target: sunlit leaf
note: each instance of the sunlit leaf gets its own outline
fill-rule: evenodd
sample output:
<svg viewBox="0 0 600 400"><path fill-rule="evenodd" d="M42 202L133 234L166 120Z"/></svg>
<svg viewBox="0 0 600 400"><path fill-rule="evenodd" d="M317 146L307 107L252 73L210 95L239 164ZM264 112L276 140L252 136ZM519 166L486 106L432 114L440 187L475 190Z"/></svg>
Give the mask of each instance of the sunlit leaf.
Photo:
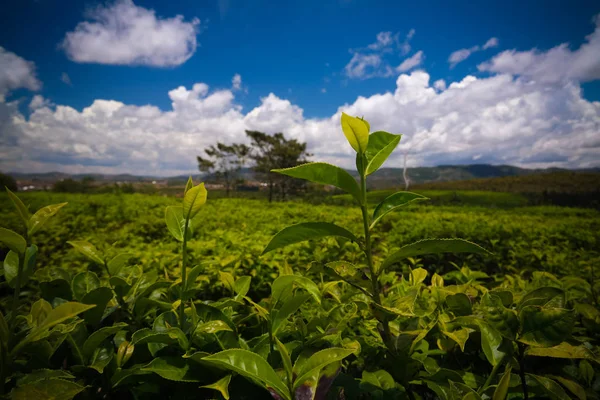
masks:
<svg viewBox="0 0 600 400"><path fill-rule="evenodd" d="M332 223L318 222L308 222L289 226L278 232L271 240L262 253L263 254L282 247L308 240L313 240L325 237L332 236L344 237L352 241L358 241L355 235L346 229Z"/></svg>
<svg viewBox="0 0 600 400"><path fill-rule="evenodd" d="M63 207L68 203L61 203L47 206L42 208L35 213L30 218L28 226L29 226L28 235L31 236L36 232L53 216Z"/></svg>
<svg viewBox="0 0 600 400"><path fill-rule="evenodd" d="M363 153L366 151L369 141L369 125L359 118L350 116L342 112L341 117L341 124L343 132L352 148L358 153Z"/></svg>

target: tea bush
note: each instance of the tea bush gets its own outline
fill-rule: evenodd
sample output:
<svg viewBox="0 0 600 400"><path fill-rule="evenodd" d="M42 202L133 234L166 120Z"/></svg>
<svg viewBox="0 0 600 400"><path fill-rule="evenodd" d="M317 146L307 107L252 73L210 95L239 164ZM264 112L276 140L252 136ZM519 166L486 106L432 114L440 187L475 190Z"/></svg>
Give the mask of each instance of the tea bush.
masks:
<svg viewBox="0 0 600 400"><path fill-rule="evenodd" d="M419 207L425 196L404 191L388 195L373 210L367 199L366 182L396 148L401 136L378 131L371 133L367 121L342 114L342 130L356 153L360 182L335 165L310 163L276 172L345 190L354 200L356 208L286 203L259 210L265 203L254 200L209 200L204 185L188 181L182 200L136 195L70 195L42 194L23 196L29 207L9 190L2 211L12 203L16 212L7 216L0 231L0 242L10 251L4 256L0 321L0 388L3 396L15 399L106 399L201 398L350 399L405 398L414 399L597 398L600 391L598 287L594 269L598 262L598 213L591 210L540 208L505 210ZM42 207L32 215L29 210L65 197L71 202ZM452 239L430 239L437 233Z"/></svg>

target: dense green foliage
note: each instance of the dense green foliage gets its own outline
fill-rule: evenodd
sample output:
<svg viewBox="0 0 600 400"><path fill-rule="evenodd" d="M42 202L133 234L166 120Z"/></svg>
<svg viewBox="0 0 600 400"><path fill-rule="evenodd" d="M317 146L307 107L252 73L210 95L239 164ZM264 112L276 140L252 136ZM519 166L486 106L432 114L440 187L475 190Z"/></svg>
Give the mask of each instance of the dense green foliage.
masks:
<svg viewBox="0 0 600 400"><path fill-rule="evenodd" d="M0 187L4 188L5 187L13 191L17 191L17 184L15 180L12 176L0 172Z"/></svg>
<svg viewBox="0 0 600 400"><path fill-rule="evenodd" d="M423 194L399 192L380 199L365 192L367 176L382 165L401 138L384 132L370 133L367 122L343 115L342 129L356 152L360 183L337 167L319 162L278 171L283 174L335 186L349 193L354 206L277 203L247 199L212 199L201 184L186 183L183 198L125 194L66 194L52 193L2 194L0 208L3 217L0 239L4 259L0 289L0 389L13 399L151 399L155 398L310 399L414 399L597 398L600 391L600 316L597 277L600 214L595 210L543 207L486 208L482 207L426 206ZM431 237L462 239L436 240Z"/></svg>

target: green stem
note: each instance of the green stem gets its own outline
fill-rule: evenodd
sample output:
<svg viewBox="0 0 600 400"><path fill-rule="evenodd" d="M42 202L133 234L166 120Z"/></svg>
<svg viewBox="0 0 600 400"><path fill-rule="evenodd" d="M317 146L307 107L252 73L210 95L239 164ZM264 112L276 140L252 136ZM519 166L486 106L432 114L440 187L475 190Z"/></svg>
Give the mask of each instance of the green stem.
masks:
<svg viewBox="0 0 600 400"><path fill-rule="evenodd" d="M21 280L22 274L24 267L26 252L23 255L19 254L19 262L14 293L13 294L13 298L11 315L10 319L11 323L15 319L17 311L19 301L21 286Z"/></svg>
<svg viewBox="0 0 600 400"><path fill-rule="evenodd" d="M187 253L187 235L189 222L189 218L186 218L183 236L182 249L182 265L181 269L182 273L182 286L180 294L180 307L179 311L180 315L180 324L181 328L185 333L185 303L183 298L187 285L186 259Z"/></svg>
<svg viewBox="0 0 600 400"><path fill-rule="evenodd" d="M365 238L365 246L364 250L367 260L367 264L370 272L373 295L373 300L378 306L382 306L380 287L378 280L379 275L375 269L372 257L372 246L370 232L369 228L370 224L370 220L368 212L367 201L366 176L361 172L361 192L362 200L361 209L362 213ZM379 321L382 325L382 329L380 332L381 337L385 345L392 357L395 357L395 350L392 341L392 336L388 321L386 320ZM409 386L409 382L403 379L402 383L410 400L416 400L413 393Z"/></svg>
<svg viewBox="0 0 600 400"><path fill-rule="evenodd" d="M525 370L524 365L524 351L525 345L518 343L519 353L519 373L521 381L522 388L523 394L523 398L524 400L528 400L528 390L526 382Z"/></svg>
<svg viewBox="0 0 600 400"><path fill-rule="evenodd" d="M504 359L504 356L493 368L491 372L483 386L479 391L479 393L482 393L489 386L496 375L500 367L503 363Z"/></svg>

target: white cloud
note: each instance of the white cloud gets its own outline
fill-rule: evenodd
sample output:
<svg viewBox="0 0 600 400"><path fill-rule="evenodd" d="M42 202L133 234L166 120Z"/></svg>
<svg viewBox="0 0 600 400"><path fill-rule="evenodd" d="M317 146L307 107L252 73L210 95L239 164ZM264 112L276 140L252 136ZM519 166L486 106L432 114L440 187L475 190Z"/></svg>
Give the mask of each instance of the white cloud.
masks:
<svg viewBox="0 0 600 400"><path fill-rule="evenodd" d="M67 85L72 86L72 84L71 80L69 76L66 72L63 72L61 75L61 81Z"/></svg>
<svg viewBox="0 0 600 400"><path fill-rule="evenodd" d="M497 47L499 44L499 40L495 37L491 37L482 47L482 49L485 50L491 48Z"/></svg>
<svg viewBox="0 0 600 400"><path fill-rule="evenodd" d="M467 76L456 82L437 81L431 84L429 74L422 70L399 75L390 90L366 97L360 96L351 103L341 105L332 116L324 118L306 118L301 107L272 93L261 99L257 107L246 111L236 102L234 90L211 90L206 83L197 83L190 87L180 86L168 92L171 108L165 111L153 105L137 106L114 100L97 100L81 111L65 105L52 105L40 96L33 99L29 118L20 113L17 102L0 99L0 169L8 171L62 171L76 173L96 172L171 175L194 172L196 168L195 157L207 146L219 141L227 143L246 142L245 130L260 130L268 133L283 132L288 136L306 142L314 160L330 162L353 169L355 157L339 127L341 111L365 117L373 129L403 134L400 150L391 156L386 166L403 167L403 154L407 154L410 166L479 162L497 164L510 164L528 167L599 167L598 150L600 146L600 103L586 100L576 79L569 79L558 84L553 80L543 79L548 69L541 69L539 78L494 72L488 77ZM576 60L582 59L595 39L593 33L579 50L567 53ZM545 53L538 53L544 63L559 62L556 68L566 65ZM20 79L20 86L39 87L37 80Z"/></svg>
<svg viewBox="0 0 600 400"><path fill-rule="evenodd" d="M321 93L327 93L327 89L325 88L321 88Z"/></svg>
<svg viewBox="0 0 600 400"><path fill-rule="evenodd" d="M365 79L375 77L385 77L389 76L393 73L390 68L383 64L382 57L377 54L370 54L354 53L352 58L345 68L345 72L348 77L358 79Z"/></svg>
<svg viewBox="0 0 600 400"><path fill-rule="evenodd" d="M196 18L189 22L184 21L184 17L180 15L170 18L157 18L155 11L135 5L132 0L118 0L109 6L100 6L89 12L87 16L90 21L84 21L79 23L72 32L67 33L61 45L71 60L82 63L94 63L120 65L143 65L161 67L170 67L180 65L189 59L195 52L197 45L196 37L200 21Z"/></svg>
<svg viewBox="0 0 600 400"><path fill-rule="evenodd" d="M411 49L410 41L415 34L415 30L411 29L406 36L403 42L400 41L400 34L387 31L378 33L376 37L376 41L365 48L351 49L352 58L346 66L344 70L347 77L354 79L366 79L378 77L390 77L394 75L394 69L385 58L387 56L400 54L405 55L409 53ZM396 69L396 71L403 72L410 70L421 63L423 59L423 52L419 51L412 56L404 60Z"/></svg>
<svg viewBox="0 0 600 400"><path fill-rule="evenodd" d="M404 60L396 69L396 71L401 72L405 72L410 70L420 65L422 62L424 58L423 51L419 51L412 56Z"/></svg>
<svg viewBox="0 0 600 400"><path fill-rule="evenodd" d="M490 48L497 47L499 43L499 39L492 37L486 41L486 43L482 46L477 45L470 48L465 48L452 52L447 60L450 64L450 68L454 68L457 64L465 60L470 57L473 53L489 49Z"/></svg>
<svg viewBox="0 0 600 400"><path fill-rule="evenodd" d="M47 99L40 95L34 95L29 105L30 110L34 110L39 109L45 107L50 107L54 105L51 101Z"/></svg>
<svg viewBox="0 0 600 400"><path fill-rule="evenodd" d="M242 80L241 75L236 73L233 77L232 80L232 89L235 90L240 90L242 86Z"/></svg>
<svg viewBox="0 0 600 400"><path fill-rule="evenodd" d="M566 42L544 52L536 49L525 51L508 50L499 54L487 62L481 64L477 67L482 71L487 71L497 73L504 73L526 77L533 80L549 83L557 83L569 81L585 82L600 79L600 14L594 18L595 26L594 32L586 37L586 41L576 50L571 50Z"/></svg>
<svg viewBox="0 0 600 400"><path fill-rule="evenodd" d="M343 105L328 118L305 118L302 108L272 93L261 99L260 105L246 112L237 104L232 90L211 91L207 84L198 83L189 88L179 87L168 92L173 107L165 112L154 106L135 106L112 100L97 100L81 111L65 105L36 108L28 119L22 115L13 103L0 102L0 169L8 170L122 173L170 175L194 172L195 156L205 147L218 141L229 143L246 141L244 130L249 129L271 133L282 132L291 137L307 142L314 159L336 163L353 169L354 155L339 128L341 111L367 118L373 130L384 130L403 134L399 152L393 155L386 166L403 166L402 153L409 152L410 165L430 165L473 162L520 165L530 167L550 166L571 167L598 166L600 102L589 102L582 97L581 89L577 84L553 85L532 82L502 74L486 78L466 77L445 87L439 80L430 86L430 77L424 70L398 76L394 91L358 98L352 103Z"/></svg>
<svg viewBox="0 0 600 400"><path fill-rule="evenodd" d="M440 79L434 82L434 88L440 91L442 91L446 89L446 82L442 79Z"/></svg>
<svg viewBox="0 0 600 400"><path fill-rule="evenodd" d="M3 101L10 91L21 88L25 88L34 91L41 89L41 83L37 78L35 72L35 64L22 58L14 53L8 51L0 46L0 101Z"/></svg>

